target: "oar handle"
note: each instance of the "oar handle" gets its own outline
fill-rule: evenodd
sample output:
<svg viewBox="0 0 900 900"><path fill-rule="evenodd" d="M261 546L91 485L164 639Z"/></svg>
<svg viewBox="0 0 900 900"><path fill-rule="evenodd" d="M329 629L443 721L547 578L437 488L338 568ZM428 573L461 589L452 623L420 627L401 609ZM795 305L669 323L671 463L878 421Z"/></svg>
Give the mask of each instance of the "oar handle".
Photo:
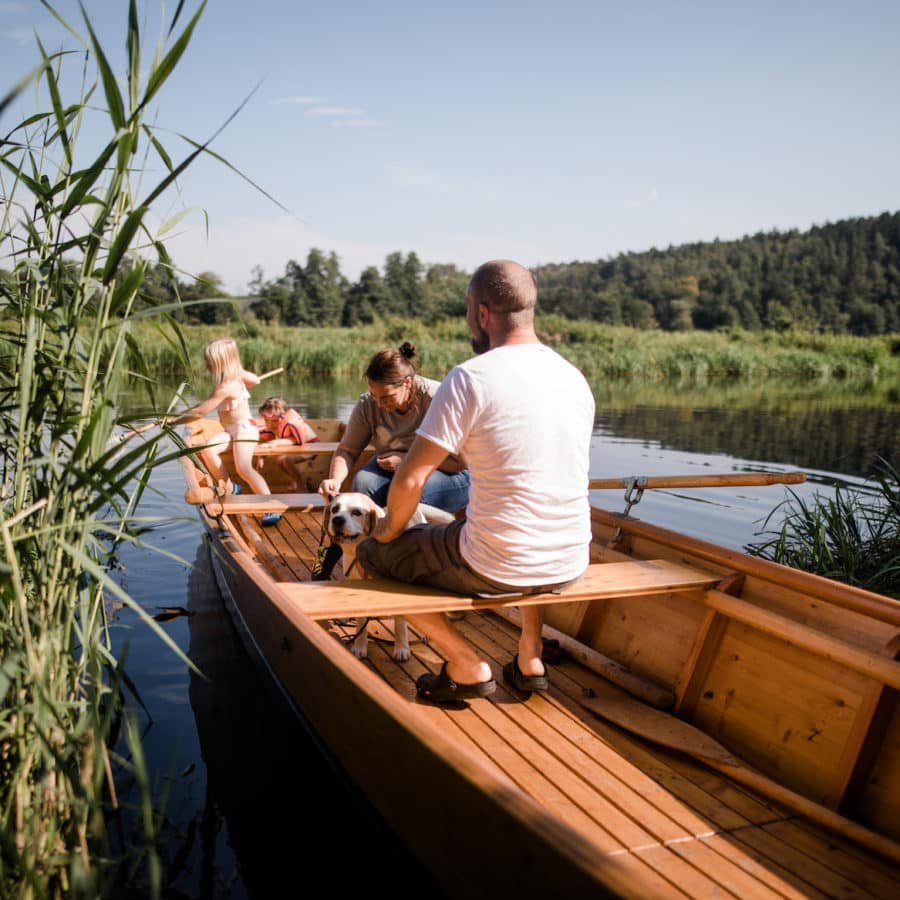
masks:
<svg viewBox="0 0 900 900"><path fill-rule="evenodd" d="M143 433L159 425L159 421L154 421L144 425L123 434L119 437L119 441L123 442L133 437Z"/></svg>
<svg viewBox="0 0 900 900"><path fill-rule="evenodd" d="M260 381L270 377L281 373L284 371L284 367L280 367L264 373L259 376Z"/></svg>
<svg viewBox="0 0 900 900"><path fill-rule="evenodd" d="M627 488L633 486L643 489L730 486L762 486L774 484L794 484L806 482L807 475L802 472L787 472L785 473L753 473L670 476L634 476L611 478L596 478L589 481L589 489L594 490Z"/></svg>

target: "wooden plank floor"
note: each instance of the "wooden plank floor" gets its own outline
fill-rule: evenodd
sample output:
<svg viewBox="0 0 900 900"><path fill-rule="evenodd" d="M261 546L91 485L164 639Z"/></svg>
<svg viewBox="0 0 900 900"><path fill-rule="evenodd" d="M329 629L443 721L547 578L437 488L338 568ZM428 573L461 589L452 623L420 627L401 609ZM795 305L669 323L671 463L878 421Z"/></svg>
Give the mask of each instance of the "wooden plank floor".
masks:
<svg viewBox="0 0 900 900"><path fill-rule="evenodd" d="M411 633L412 659L402 664L391 659L391 620L370 624L369 656L365 663L446 733L493 764L542 805L594 841L599 853L607 854L651 884L659 897L803 898L808 897L897 897L900 869L825 831L683 756L654 746L588 713L578 702L585 692L610 690L600 677L571 660L550 668L551 690L524 698L502 684L501 668L516 650L516 628L490 612L469 614L456 624L489 662L499 686L494 695L449 709L415 701L415 680L426 671L438 672L443 659L430 647ZM302 579L314 560L321 526L316 513L288 513L276 528L261 528L257 518L242 516L242 526L251 545L266 545L264 558L278 579L290 570ZM337 640L344 640L355 632L353 625L322 624Z"/></svg>

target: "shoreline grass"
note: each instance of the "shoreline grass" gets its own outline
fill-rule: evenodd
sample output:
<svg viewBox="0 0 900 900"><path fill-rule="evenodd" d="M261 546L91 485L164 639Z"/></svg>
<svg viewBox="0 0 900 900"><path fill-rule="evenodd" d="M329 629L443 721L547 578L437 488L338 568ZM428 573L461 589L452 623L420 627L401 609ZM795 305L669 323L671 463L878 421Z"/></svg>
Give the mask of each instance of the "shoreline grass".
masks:
<svg viewBox="0 0 900 900"><path fill-rule="evenodd" d="M833 499L817 494L808 502L791 490L787 499L769 514L764 527L779 512L785 513L781 527L778 531L763 530L764 539L747 547L751 554L802 570L900 599L900 474L889 461L880 460L872 480L875 484L867 490L837 486Z"/></svg>
<svg viewBox="0 0 900 900"><path fill-rule="evenodd" d="M900 375L900 336L862 337L791 332L674 332L644 331L589 322L574 322L554 316L543 316L537 322L538 335L591 378L645 381L733 382L776 379L808 383L832 381L870 381L897 380ZM386 321L352 328L312 328L262 324L251 319L225 326L187 325L182 328L189 359L200 360L202 346L211 338L225 333L237 339L245 365L258 372L281 366L291 375L361 375L374 351L409 341L417 347L419 369L426 373L444 373L472 353L465 321L447 320L429 325L417 320ZM181 354L149 324L134 328L150 371L159 374L181 372Z"/></svg>

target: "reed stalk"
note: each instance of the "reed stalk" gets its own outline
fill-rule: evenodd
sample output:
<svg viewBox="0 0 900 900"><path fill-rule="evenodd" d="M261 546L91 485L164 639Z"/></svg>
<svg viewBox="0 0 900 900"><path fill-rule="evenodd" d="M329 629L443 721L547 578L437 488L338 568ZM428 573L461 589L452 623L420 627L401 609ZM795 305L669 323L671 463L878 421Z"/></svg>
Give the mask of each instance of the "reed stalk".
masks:
<svg viewBox="0 0 900 900"><path fill-rule="evenodd" d="M833 498L816 494L809 503L789 489L789 498L766 518L764 529L777 512L784 513L781 529L765 531L766 539L747 548L749 552L767 559L900 599L900 475L890 462L882 459L878 462L872 484L865 489L836 486Z"/></svg>
<svg viewBox="0 0 900 900"><path fill-rule="evenodd" d="M41 108L0 135L0 346L5 359L0 369L0 873L0 897L116 896L127 873L155 897L161 891L154 816L148 789L142 790L131 821L144 823L141 847L113 847L107 826L121 813L117 780L148 784L137 727L130 717L124 685L130 683L109 637L108 598L126 604L179 653L157 624L122 589L114 577L116 545L124 540L141 540L134 509L153 466L165 458L153 440L122 448L115 439L117 401L125 377L148 370L134 333L136 319L152 315L172 346L184 345L168 308L154 308L138 293L147 264L137 247L168 261L165 247L151 235L146 218L154 202L205 147L191 142L183 160L175 164L150 123L151 106L187 48L205 3L185 22L183 4L177 4L164 39L147 59L135 0L127 4L126 72L118 78L85 12L81 34L45 2L45 7L84 48L81 53L47 52L38 39L39 65L32 77ZM89 121L93 130L108 135L99 152L85 160L80 149ZM143 182L141 159L161 162L165 176L148 187ZM0 115L6 115L28 78L0 102Z"/></svg>

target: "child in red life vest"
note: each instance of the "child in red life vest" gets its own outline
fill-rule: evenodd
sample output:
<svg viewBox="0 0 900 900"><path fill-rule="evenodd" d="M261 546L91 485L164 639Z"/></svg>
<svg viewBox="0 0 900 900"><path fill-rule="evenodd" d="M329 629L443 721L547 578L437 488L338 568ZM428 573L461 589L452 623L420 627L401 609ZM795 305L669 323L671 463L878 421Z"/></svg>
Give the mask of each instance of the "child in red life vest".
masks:
<svg viewBox="0 0 900 900"><path fill-rule="evenodd" d="M259 441L268 443L273 446L282 445L286 446L297 445L301 446L318 441L318 437L314 431L296 410L288 408L282 397L274 396L266 399L259 408L259 413L266 425L259 430ZM303 490L303 483L301 463L309 460L285 454L277 457L277 464L293 479L292 490L297 493Z"/></svg>

